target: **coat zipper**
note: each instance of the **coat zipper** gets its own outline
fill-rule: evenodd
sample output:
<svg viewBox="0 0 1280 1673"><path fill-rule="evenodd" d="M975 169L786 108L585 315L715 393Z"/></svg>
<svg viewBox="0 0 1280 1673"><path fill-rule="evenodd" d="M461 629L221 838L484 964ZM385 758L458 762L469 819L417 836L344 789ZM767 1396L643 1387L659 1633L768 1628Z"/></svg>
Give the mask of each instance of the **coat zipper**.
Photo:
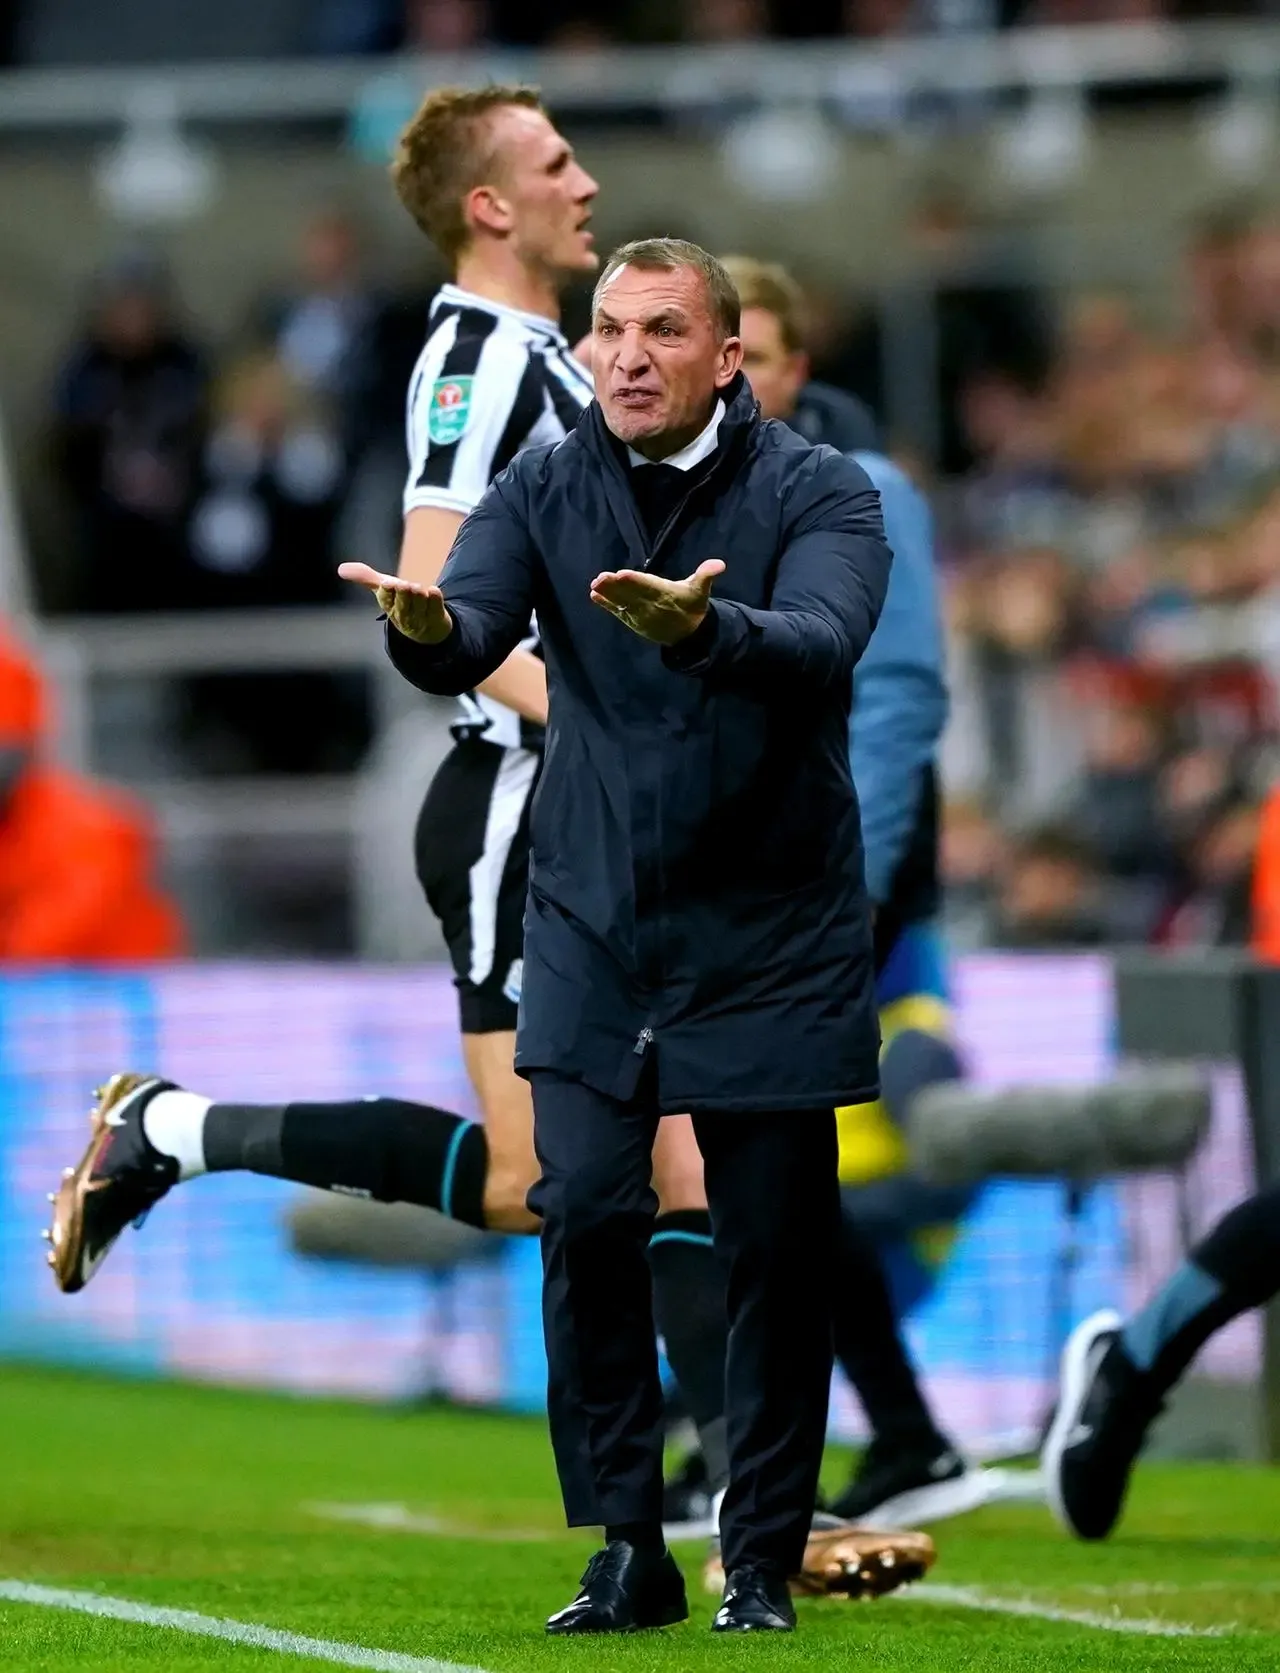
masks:
<svg viewBox="0 0 1280 1673"><path fill-rule="evenodd" d="M646 1025L639 1033L633 1050L633 1054L643 1056L648 1047L653 1041L654 1037L652 1028Z"/></svg>
<svg viewBox="0 0 1280 1673"><path fill-rule="evenodd" d="M645 571L653 570L663 546L697 494L716 474L714 469L711 473L697 481L685 493L670 514L654 538L644 566Z"/></svg>

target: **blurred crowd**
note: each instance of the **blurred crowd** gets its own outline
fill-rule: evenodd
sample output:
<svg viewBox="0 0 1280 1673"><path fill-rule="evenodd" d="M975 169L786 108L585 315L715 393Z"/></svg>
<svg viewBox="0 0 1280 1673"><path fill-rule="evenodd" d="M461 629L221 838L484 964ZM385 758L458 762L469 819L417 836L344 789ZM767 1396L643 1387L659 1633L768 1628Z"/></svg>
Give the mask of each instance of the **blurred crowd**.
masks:
<svg viewBox="0 0 1280 1673"><path fill-rule="evenodd" d="M728 44L766 40L883 39L1031 26L1167 21L1270 16L1271 0L317 0L303 8L276 0L263 0L274 19L265 25L264 41L276 55L370 56L394 53L450 53L490 48L543 48L586 53L609 45L687 43ZM0 63L59 60L69 51L74 62L81 47L60 28L73 13L66 0L0 0ZM165 37L182 58L216 55L217 21L197 32L163 23ZM135 4L125 25L126 35L141 12Z"/></svg>
<svg viewBox="0 0 1280 1673"><path fill-rule="evenodd" d="M1234 6L1211 0L406 0L323 0L316 13L316 48L332 54L374 53L392 50L459 51L491 44L587 50L613 43L688 42L730 43L765 39L876 38L1021 25L1091 23L1260 14L1270 9L1258 0L1238 0Z"/></svg>
<svg viewBox="0 0 1280 1673"><path fill-rule="evenodd" d="M902 455L935 492L950 619L953 716L945 747L944 857L951 929L958 946L1085 946L1112 942L1225 943L1247 940L1259 805L1271 782L1280 655L1280 223L1227 211L1197 227L1184 254L1178 328L1154 335L1121 296L1080 296L1058 306L1030 285L968 280L938 286L940 423L935 458ZM103 271L55 385L49 459L79 520L81 565L66 604L93 613L332 603L341 595L334 565L345 553L394 562L403 453L403 391L423 338L430 287L405 296L379 287L355 220L333 207L310 221L293 277L263 298L235 342L215 355L200 338L155 259L132 254ZM363 690L335 676L291 674L187 681L183 742L197 771L336 771L356 763L369 737ZM884 409L875 316L837 308L823 330L816 369Z"/></svg>
<svg viewBox="0 0 1280 1673"><path fill-rule="evenodd" d="M1015 946L1135 942L1225 944L1247 940L1259 807L1274 774L1276 683L1280 676L1280 225L1228 213L1199 227L1185 252L1182 325L1167 336L1142 330L1125 300L1104 295L1076 299L1058 323L1054 358L1042 377L979 369L959 391L959 416L976 458L957 489L947 536L953 717L946 748L946 864L959 939Z"/></svg>
<svg viewBox="0 0 1280 1673"><path fill-rule="evenodd" d="M95 278L83 325L58 372L52 401L49 464L77 532L75 570L63 590L63 607L88 614L328 605L346 596L336 572L340 520L357 502L361 467L376 449L386 455L388 424L401 435L403 391L425 331L425 302L411 309L405 341L393 352L395 392L377 390L362 368L388 358L380 338L398 311L387 307L366 274L358 225L339 209L324 209L308 225L292 281L262 298L233 341L216 354L186 314L161 260L143 250L122 255ZM367 697L360 679L296 673L189 678L181 691L183 743L195 766L213 772L332 772L352 768L368 742ZM383 483L379 553L384 562L398 505L399 458ZM352 550L370 550L360 535L352 535Z"/></svg>

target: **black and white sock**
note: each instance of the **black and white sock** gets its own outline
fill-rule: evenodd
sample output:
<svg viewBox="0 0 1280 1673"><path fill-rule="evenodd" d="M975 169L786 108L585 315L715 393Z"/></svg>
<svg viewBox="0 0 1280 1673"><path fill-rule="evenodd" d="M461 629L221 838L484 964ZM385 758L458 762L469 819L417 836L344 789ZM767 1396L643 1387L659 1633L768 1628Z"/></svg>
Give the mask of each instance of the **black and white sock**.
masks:
<svg viewBox="0 0 1280 1673"><path fill-rule="evenodd" d="M158 1092L149 1099L142 1113L143 1132L149 1143L163 1155L171 1157L179 1162L179 1181L189 1180L207 1171L203 1145L204 1122L212 1101L195 1093L177 1088Z"/></svg>
<svg viewBox="0 0 1280 1673"><path fill-rule="evenodd" d="M142 1116L145 1135L157 1150L178 1160L182 1180L207 1172L243 1170L387 1201L414 1202L468 1224L484 1227L483 1197L489 1159L483 1127L445 1110L400 1100L376 1098L345 1102L250 1105L214 1103L193 1093L175 1090L155 1094Z"/></svg>

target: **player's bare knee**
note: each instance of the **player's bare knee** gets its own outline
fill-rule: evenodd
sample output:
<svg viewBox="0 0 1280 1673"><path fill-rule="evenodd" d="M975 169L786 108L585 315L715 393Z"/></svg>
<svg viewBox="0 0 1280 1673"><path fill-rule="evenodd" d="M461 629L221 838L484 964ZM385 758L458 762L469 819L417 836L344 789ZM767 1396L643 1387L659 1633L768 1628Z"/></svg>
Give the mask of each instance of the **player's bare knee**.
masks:
<svg viewBox="0 0 1280 1673"><path fill-rule="evenodd" d="M540 1227L540 1220L527 1206L527 1195L537 1176L535 1171L496 1167L491 1163L485 1183L483 1202L486 1224L493 1230L520 1235L535 1235Z"/></svg>
<svg viewBox="0 0 1280 1673"><path fill-rule="evenodd" d="M707 1205L702 1160L690 1118L686 1116L665 1117L660 1124L653 1152L653 1185L657 1194L660 1214L705 1209Z"/></svg>

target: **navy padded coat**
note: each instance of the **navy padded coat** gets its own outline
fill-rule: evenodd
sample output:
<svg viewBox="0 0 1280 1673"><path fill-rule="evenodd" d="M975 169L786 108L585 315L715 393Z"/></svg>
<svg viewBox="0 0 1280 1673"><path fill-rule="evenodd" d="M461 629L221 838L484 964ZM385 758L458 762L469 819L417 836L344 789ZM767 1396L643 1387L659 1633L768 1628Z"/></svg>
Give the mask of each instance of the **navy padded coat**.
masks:
<svg viewBox="0 0 1280 1673"><path fill-rule="evenodd" d="M857 463L761 417L742 378L729 387L715 460L651 543L634 505L624 453L593 403L563 443L525 451L498 477L460 529L440 581L455 627L442 646L424 647L387 628L393 663L421 690L454 696L486 679L518 644L536 610L548 672L549 710L545 762L535 799L516 1068L554 1071L622 1099L634 1094L645 1059L654 1061L662 1110L777 1110L831 1107L876 1096L878 1043L871 932L858 810L849 767L848 726L852 671L870 639L885 597L891 561L876 490ZM589 583L599 571L639 567L682 578L711 556L725 560L707 619L692 638L664 651L589 602Z"/></svg>

